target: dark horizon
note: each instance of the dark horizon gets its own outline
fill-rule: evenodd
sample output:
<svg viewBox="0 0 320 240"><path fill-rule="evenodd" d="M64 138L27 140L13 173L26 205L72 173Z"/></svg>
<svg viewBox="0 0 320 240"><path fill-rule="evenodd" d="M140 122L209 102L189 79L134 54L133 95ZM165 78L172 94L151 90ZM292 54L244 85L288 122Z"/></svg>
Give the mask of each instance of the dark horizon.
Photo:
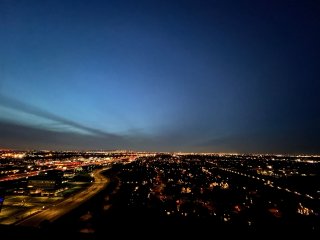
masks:
<svg viewBox="0 0 320 240"><path fill-rule="evenodd" d="M320 154L320 132L319 89L320 70L319 66L320 48L320 4L316 1L204 1L98 1L14 1L0 0L0 121L0 148L19 149L130 149L140 151L169 152L206 152L304 154Z"/></svg>

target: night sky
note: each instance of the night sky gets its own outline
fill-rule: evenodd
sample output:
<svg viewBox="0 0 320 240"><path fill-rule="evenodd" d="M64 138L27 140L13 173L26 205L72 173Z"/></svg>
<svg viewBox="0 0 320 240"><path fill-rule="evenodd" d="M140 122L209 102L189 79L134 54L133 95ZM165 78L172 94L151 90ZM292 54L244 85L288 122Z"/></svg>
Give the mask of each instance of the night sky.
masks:
<svg viewBox="0 0 320 240"><path fill-rule="evenodd" d="M0 0L0 148L33 149L118 149L164 151L291 153L320 153L320 2L315 0L215 1L157 0L141 1L80 1L54 0L50 1L14 0Z"/></svg>

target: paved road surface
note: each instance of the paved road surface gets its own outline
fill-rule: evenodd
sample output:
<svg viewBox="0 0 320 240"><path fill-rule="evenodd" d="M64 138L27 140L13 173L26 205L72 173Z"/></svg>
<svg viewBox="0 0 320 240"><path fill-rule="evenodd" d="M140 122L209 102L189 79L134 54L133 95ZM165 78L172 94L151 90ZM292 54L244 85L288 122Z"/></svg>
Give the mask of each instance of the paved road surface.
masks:
<svg viewBox="0 0 320 240"><path fill-rule="evenodd" d="M102 169L94 172L94 176L95 180L94 184L88 188L68 198L54 206L30 217L19 222L15 225L28 226L32 226L36 227L40 225L44 220L48 220L51 222L55 220L74 209L87 200L92 197L103 189L108 184L109 180L102 175L101 172L107 169Z"/></svg>

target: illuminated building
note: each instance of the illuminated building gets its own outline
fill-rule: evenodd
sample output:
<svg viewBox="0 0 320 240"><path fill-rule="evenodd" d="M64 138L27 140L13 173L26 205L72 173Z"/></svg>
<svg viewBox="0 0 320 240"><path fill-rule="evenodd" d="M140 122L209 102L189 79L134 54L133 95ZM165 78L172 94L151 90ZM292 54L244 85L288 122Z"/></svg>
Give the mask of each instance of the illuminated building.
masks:
<svg viewBox="0 0 320 240"><path fill-rule="evenodd" d="M35 195L33 194L44 196L55 196L61 187L62 185L62 171L56 170L52 170L40 175L32 177L28 180L28 187L30 190L30 194Z"/></svg>

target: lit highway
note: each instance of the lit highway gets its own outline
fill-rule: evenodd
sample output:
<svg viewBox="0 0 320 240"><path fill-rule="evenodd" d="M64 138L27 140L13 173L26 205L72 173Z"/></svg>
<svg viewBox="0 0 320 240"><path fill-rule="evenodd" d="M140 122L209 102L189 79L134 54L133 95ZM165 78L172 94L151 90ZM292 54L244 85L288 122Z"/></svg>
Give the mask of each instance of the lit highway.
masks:
<svg viewBox="0 0 320 240"><path fill-rule="evenodd" d="M24 173L18 173L5 176L1 177L0 178L0 182L16 180L24 178L26 178L39 175L41 173L46 172L51 170L62 169L57 166L53 166L53 167L48 168L44 170L32 171ZM83 164L74 165L70 166L65 165L64 164L65 168L64 170L68 170L75 169L75 168L81 166L83 167L91 164L85 164L85 163Z"/></svg>
<svg viewBox="0 0 320 240"><path fill-rule="evenodd" d="M310 199L314 199L314 197L308 194L302 194L302 193L279 186L275 186L275 183L271 181L264 178L248 174L247 174L237 171L224 168L219 168L219 169L224 171L227 172L243 176L248 178L255 179L258 181L262 181L264 185L268 186L272 188L276 188L279 190L283 190L290 193L300 196L303 196Z"/></svg>
<svg viewBox="0 0 320 240"><path fill-rule="evenodd" d="M14 174L2 177L0 177L0 182L6 181L17 180L23 178L39 175L40 172L45 172L51 170L56 169L56 167L52 168L50 168L45 170L35 171L28 172L26 173L22 173Z"/></svg>
<svg viewBox="0 0 320 240"><path fill-rule="evenodd" d="M101 172L107 169L102 169L94 172L94 176L95 182L88 188L68 198L52 207L42 211L19 222L15 225L28 226L32 226L36 227L40 225L45 219L51 222L54 221L65 214L69 212L77 207L82 203L86 201L105 188L109 181L108 179L104 177Z"/></svg>

